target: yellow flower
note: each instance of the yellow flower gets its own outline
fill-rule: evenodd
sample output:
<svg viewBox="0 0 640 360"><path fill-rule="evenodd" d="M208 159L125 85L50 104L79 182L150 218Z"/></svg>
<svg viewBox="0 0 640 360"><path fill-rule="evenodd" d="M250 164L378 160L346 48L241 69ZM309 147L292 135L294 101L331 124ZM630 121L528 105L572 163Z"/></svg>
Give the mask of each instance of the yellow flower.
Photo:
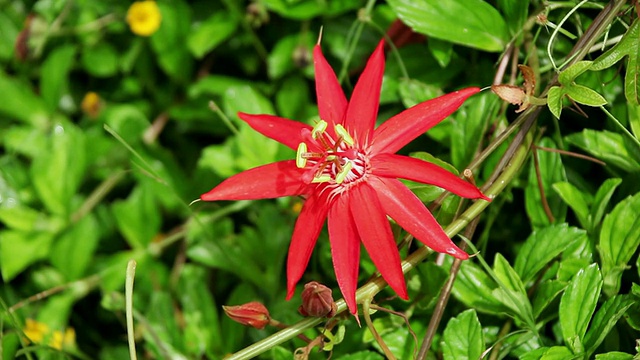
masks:
<svg viewBox="0 0 640 360"><path fill-rule="evenodd" d="M30 319L26 319L26 323L23 332L28 339L27 340L35 344L46 344L56 349L60 350L74 346L76 334L74 328L67 328L64 332L57 330L52 332L46 324Z"/></svg>
<svg viewBox="0 0 640 360"><path fill-rule="evenodd" d="M161 14L156 2L147 0L145 1L134 2L128 9L126 20L129 25L132 32L137 35L142 36L149 36L156 32L160 26L161 20Z"/></svg>
<svg viewBox="0 0 640 360"><path fill-rule="evenodd" d="M97 117L102 109L103 104L101 98L97 93L93 92L87 92L81 102L81 108L84 113L91 118Z"/></svg>

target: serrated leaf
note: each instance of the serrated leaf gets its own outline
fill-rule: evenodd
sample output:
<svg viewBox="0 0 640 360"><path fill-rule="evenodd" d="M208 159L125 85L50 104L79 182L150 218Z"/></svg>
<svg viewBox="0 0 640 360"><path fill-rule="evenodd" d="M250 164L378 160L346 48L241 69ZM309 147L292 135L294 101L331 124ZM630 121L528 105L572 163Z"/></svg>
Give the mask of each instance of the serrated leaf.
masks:
<svg viewBox="0 0 640 360"><path fill-rule="evenodd" d="M452 290L453 295L460 301L466 305L480 312L495 314L503 313L507 310L503 304L494 297L492 292L497 286L494 280L490 277L477 265L467 261L462 263L459 273Z"/></svg>
<svg viewBox="0 0 640 360"><path fill-rule="evenodd" d="M400 80L398 88L403 105L407 108L412 107L424 101L438 97L441 93L440 89L434 85L427 84L415 79L402 78Z"/></svg>
<svg viewBox="0 0 640 360"><path fill-rule="evenodd" d="M494 274L499 282L499 288L493 290L493 295L508 308L512 310L510 314L519 319L526 324L533 330L534 324L532 307L527 295L523 284L520 278L516 272L499 252L495 257L494 266Z"/></svg>
<svg viewBox="0 0 640 360"><path fill-rule="evenodd" d="M574 357L569 348L561 346L555 346L547 349L538 360L566 360Z"/></svg>
<svg viewBox="0 0 640 360"><path fill-rule="evenodd" d="M564 94L563 89L558 86L554 86L549 89L547 96L547 105L550 111L555 117L559 119L562 111L563 104L563 100L562 98Z"/></svg>
<svg viewBox="0 0 640 360"><path fill-rule="evenodd" d="M614 351L610 352L601 354L596 354L595 357L596 360L631 360L635 359L634 355L622 352Z"/></svg>
<svg viewBox="0 0 640 360"><path fill-rule="evenodd" d="M622 274L631 258L640 244L640 205L640 192L635 195L627 198L618 203L614 209L604 219L598 244L598 248L602 261L602 271L604 278L604 289L606 294L610 296L617 294L620 286L620 282Z"/></svg>
<svg viewBox="0 0 640 360"><path fill-rule="evenodd" d="M591 217L592 225L594 229L599 225L602 218L613 193L617 187L622 181L622 179L616 178L610 178L603 182L595 195L590 215Z"/></svg>
<svg viewBox="0 0 640 360"><path fill-rule="evenodd" d="M576 77L588 70L592 65L593 61L578 61L567 68L561 72L558 77L558 82L565 86L573 85L572 84Z"/></svg>
<svg viewBox="0 0 640 360"><path fill-rule="evenodd" d="M573 84L565 87L565 93L572 99L576 102L582 104L595 107L600 106L607 104L607 100L602 96L594 90L582 85Z"/></svg>
<svg viewBox="0 0 640 360"><path fill-rule="evenodd" d="M515 271L519 274L525 284L531 282L535 277L537 273L545 267L556 257L581 238L587 236L585 231L574 227L570 227L565 223L558 225L553 225L534 231L527 239L517 255L514 266Z"/></svg>
<svg viewBox="0 0 640 360"><path fill-rule="evenodd" d="M508 33L506 25L500 13L487 2L480 0L448 0L435 2L426 0L388 0L389 4L401 20L415 31L439 39L491 52L499 52L503 50L508 40Z"/></svg>
<svg viewBox="0 0 640 360"><path fill-rule="evenodd" d="M566 287L566 283L559 281L554 280L550 280L542 283L535 292L535 294L532 302L532 306L534 319L538 319L538 318L542 313L556 298Z"/></svg>
<svg viewBox="0 0 640 360"><path fill-rule="evenodd" d="M604 161L609 165L614 165L628 172L640 171L640 163L636 162L632 157L622 134L606 131L598 131L590 129L585 129L580 133L572 134L566 137L567 141L589 153L599 159Z"/></svg>
<svg viewBox="0 0 640 360"><path fill-rule="evenodd" d="M466 359L473 360L480 359L485 348L484 340L481 326L476 313L472 308L461 313L456 317L449 321L443 333L442 342L443 359Z"/></svg>
<svg viewBox="0 0 640 360"><path fill-rule="evenodd" d="M618 321L635 302L629 295L618 295L609 299L602 305L593 318L589 330L585 336L584 345L587 350L587 357L594 353L595 351Z"/></svg>
<svg viewBox="0 0 640 360"><path fill-rule="evenodd" d="M575 353L580 353L585 351L584 338L587 328L595 309L599 297L603 282L601 274L597 264L593 264L581 270L573 277L560 301L559 314L559 319L563 337L567 346Z"/></svg>

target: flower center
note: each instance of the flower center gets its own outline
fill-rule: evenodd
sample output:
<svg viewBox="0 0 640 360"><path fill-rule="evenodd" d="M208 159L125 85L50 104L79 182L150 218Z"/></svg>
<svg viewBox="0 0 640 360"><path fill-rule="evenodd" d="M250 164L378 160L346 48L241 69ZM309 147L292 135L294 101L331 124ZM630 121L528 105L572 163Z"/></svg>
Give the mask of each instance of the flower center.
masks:
<svg viewBox="0 0 640 360"><path fill-rule="evenodd" d="M302 180L306 183L326 183L334 185L346 185L351 184L363 178L368 171L368 158L364 152L354 146L355 141L345 128L339 124L334 127L335 137L326 131L328 123L321 119L311 130L305 129L302 135L304 141L299 144L296 159L297 168L304 168L308 169L304 174Z"/></svg>

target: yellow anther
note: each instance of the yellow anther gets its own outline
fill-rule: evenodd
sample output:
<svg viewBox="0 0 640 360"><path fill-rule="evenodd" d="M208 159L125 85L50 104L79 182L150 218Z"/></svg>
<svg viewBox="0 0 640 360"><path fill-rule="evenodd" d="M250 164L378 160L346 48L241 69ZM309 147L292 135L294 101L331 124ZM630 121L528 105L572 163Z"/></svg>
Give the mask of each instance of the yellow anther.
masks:
<svg viewBox="0 0 640 360"><path fill-rule="evenodd" d="M335 178L335 182L340 185L345 179L347 175L348 175L352 168L352 163L350 162L346 162Z"/></svg>
<svg viewBox="0 0 640 360"><path fill-rule="evenodd" d="M320 183L327 182L331 181L331 177L329 175L323 174L321 175L319 175L313 178L312 183Z"/></svg>
<svg viewBox="0 0 640 360"><path fill-rule="evenodd" d="M344 143L351 146L355 143L353 139L346 129L340 124L336 124L334 129L335 129L336 134L341 138Z"/></svg>
<svg viewBox="0 0 640 360"><path fill-rule="evenodd" d="M307 147L306 143L302 142L298 146L297 150L296 159L296 165L298 168L302 168L306 167L307 159L302 156L307 152Z"/></svg>
<svg viewBox="0 0 640 360"><path fill-rule="evenodd" d="M326 130L327 126L328 125L326 121L322 120L320 120L313 128L311 134L313 139L317 139L319 134L320 136Z"/></svg>

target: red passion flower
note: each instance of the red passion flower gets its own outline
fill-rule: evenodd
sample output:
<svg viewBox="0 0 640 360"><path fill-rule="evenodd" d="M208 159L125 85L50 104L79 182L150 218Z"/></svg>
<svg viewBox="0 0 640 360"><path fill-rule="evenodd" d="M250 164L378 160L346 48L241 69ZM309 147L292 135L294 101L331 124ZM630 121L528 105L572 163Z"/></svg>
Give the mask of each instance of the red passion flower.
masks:
<svg viewBox="0 0 640 360"><path fill-rule="evenodd" d="M302 195L306 200L295 225L288 253L287 272L288 299L292 298L297 283L304 273L326 218L334 268L338 284L351 313L357 314L356 295L361 242L384 279L401 298L408 299L401 261L387 215L422 243L436 251L446 253L460 259L467 259L468 255L452 242L422 202L398 178L435 185L466 198L490 200L475 186L431 163L395 153L405 145L450 115L470 96L480 91L477 87L467 88L421 103L394 116L375 129L385 62L381 41L368 61L348 103L334 72L324 57L318 44L314 49L315 81L320 120L313 127L303 123L271 115L256 115L239 113L239 117L260 133L297 151L295 160L275 162L244 171L227 179L200 198L205 201L228 200L248 200Z"/></svg>

